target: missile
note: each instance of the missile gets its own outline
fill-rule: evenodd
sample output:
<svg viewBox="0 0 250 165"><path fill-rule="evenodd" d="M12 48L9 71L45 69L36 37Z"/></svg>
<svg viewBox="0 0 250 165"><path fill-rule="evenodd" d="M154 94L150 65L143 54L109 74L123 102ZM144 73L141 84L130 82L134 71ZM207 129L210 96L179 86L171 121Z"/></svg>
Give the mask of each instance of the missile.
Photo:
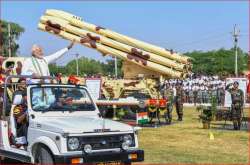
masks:
<svg viewBox="0 0 250 165"><path fill-rule="evenodd" d="M114 56L116 56L122 59L136 64L141 66L142 67L155 71L164 75L179 78L184 77L187 75L185 73L169 68L160 64L155 63L138 56L130 55L132 54L116 49L115 49L97 42L92 38L88 38L84 36L81 37L71 33L65 31L58 26L58 24L53 24L49 23L45 24L39 22L38 27L40 30L54 34L68 40L74 41L79 43L90 48L95 49L100 52L104 54L108 54Z"/></svg>
<svg viewBox="0 0 250 165"><path fill-rule="evenodd" d="M174 52L161 47L156 46L136 39L123 35L105 28L89 23L85 21L80 17L64 11L52 9L48 9L45 13L47 15L57 17L65 20L70 22L70 24L81 28L110 38L117 41L131 46L152 53L157 54L162 56L176 61L182 63L186 64L190 64L190 58L186 56L184 56Z"/></svg>
<svg viewBox="0 0 250 165"><path fill-rule="evenodd" d="M108 46L131 54L132 55L140 56L141 57L153 62L181 71L185 69L188 69L188 65L176 62L176 61L168 59L168 58L148 52L141 50L125 44L116 41L108 38L106 37L93 32L88 31L72 25L66 20L61 19L61 18L50 16L43 16L40 18L40 22L44 24L48 24L56 26L61 29L67 32L74 34L78 36L82 36L87 37L96 41L97 42Z"/></svg>

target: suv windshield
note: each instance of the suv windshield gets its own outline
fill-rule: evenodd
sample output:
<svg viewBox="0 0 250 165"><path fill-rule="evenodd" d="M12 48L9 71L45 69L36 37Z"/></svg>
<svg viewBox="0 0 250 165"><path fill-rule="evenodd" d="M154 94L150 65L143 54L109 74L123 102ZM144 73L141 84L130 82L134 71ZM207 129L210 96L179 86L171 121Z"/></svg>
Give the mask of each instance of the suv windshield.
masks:
<svg viewBox="0 0 250 165"><path fill-rule="evenodd" d="M31 101L32 109L36 111L41 111L45 112L48 111L94 111L95 107L86 89L78 87L73 87L53 86L49 86L51 87L45 86L47 87L35 87L31 88Z"/></svg>

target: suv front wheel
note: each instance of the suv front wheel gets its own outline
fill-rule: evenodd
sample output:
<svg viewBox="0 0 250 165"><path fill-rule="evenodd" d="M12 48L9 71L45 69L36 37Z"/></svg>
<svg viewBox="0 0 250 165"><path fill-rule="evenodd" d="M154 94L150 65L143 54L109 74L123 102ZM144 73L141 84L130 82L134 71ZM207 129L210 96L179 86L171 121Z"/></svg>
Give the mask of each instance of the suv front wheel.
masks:
<svg viewBox="0 0 250 165"><path fill-rule="evenodd" d="M50 150L43 146L39 146L41 147L38 147L38 151L36 155L35 162L37 164L52 165L54 164L53 156L52 155L50 151Z"/></svg>

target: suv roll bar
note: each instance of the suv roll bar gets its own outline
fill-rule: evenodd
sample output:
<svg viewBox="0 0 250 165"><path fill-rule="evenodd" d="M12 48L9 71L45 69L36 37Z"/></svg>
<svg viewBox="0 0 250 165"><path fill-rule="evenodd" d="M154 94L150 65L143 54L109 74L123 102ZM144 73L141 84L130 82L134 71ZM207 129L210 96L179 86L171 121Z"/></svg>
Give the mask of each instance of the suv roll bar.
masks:
<svg viewBox="0 0 250 165"><path fill-rule="evenodd" d="M56 77L50 76L38 76L40 77L35 76L21 75L9 75L11 76L7 76L4 83L4 89L3 102L2 113L0 113L3 117L4 121L6 118L6 109L7 93L7 85L9 85L12 83L8 83L9 80L13 78L17 78L21 79L19 78L32 79L37 79L35 80L39 79L37 80L52 79L50 80L56 79ZM38 83L33 83L36 84L40 84Z"/></svg>

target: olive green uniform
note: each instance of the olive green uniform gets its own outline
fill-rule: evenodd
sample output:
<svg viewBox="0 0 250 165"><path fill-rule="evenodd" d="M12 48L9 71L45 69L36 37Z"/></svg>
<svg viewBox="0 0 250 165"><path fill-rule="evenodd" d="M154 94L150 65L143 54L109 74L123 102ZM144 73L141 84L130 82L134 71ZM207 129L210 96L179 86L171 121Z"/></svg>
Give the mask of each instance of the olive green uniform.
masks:
<svg viewBox="0 0 250 165"><path fill-rule="evenodd" d="M174 98L174 93L172 88L170 87L168 87L165 91L164 95L167 99L168 100L167 105L167 111L165 115L166 121L168 124L171 124L172 118L172 113Z"/></svg>
<svg viewBox="0 0 250 165"><path fill-rule="evenodd" d="M236 130L240 130L241 124L241 120L242 112L244 101L244 94L242 90L240 89L231 88L230 90L229 86L232 84L228 84L226 87L226 89L231 95L232 104L231 105L231 112L234 128Z"/></svg>
<svg viewBox="0 0 250 165"><path fill-rule="evenodd" d="M183 103L184 95L184 91L181 86L177 86L176 89L176 94L175 101L176 111L178 116L178 120L181 121L182 121L183 115Z"/></svg>

